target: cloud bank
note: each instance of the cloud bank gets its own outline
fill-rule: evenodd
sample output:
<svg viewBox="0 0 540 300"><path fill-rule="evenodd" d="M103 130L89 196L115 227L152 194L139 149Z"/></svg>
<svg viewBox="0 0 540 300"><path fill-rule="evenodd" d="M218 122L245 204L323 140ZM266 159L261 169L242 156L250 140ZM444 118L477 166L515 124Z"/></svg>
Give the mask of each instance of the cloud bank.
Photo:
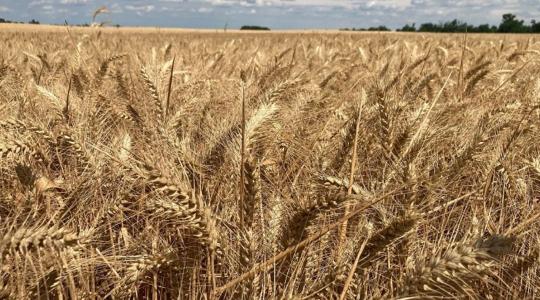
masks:
<svg viewBox="0 0 540 300"><path fill-rule="evenodd" d="M268 26L272 28L323 28L364 27L384 25L394 28L400 27L407 23L417 23L447 21L455 18L474 24L488 23L498 24L503 13L513 13L526 20L540 18L540 7L537 0L359 0L153 0L114 0L110 1L86 0L0 0L0 17L20 21L27 21L33 18L45 23L63 23L67 21L72 24L90 23L93 10L103 5L107 5L111 13L102 17L102 21L109 21L114 24L134 26L190 27L197 28L222 28L226 24L231 28L247 24Z"/></svg>

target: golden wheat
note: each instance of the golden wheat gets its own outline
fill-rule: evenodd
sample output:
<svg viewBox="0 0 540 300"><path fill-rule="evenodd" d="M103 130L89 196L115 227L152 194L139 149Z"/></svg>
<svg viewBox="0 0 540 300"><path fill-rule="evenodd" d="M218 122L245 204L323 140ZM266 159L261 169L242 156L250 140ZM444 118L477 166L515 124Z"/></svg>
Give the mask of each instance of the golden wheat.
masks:
<svg viewBox="0 0 540 300"><path fill-rule="evenodd" d="M285 299L460 298L535 299L539 291L538 263L540 175L539 119L540 113L540 42L533 36L344 33L225 33L88 28L45 27L38 33L14 29L0 31L0 177L0 299Z"/></svg>

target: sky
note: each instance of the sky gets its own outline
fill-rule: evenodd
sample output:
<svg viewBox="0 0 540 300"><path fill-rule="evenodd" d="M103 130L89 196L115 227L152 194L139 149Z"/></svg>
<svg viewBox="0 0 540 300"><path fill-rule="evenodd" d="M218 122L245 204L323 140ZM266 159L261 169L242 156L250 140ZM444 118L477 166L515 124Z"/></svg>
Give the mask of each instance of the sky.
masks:
<svg viewBox="0 0 540 300"><path fill-rule="evenodd" d="M540 0L382 0L378 1L368 0L152 0L0 0L0 18L26 22L34 18L42 23L62 24L66 21L71 24L92 23L92 12L105 4L111 13L97 17L99 21L106 21L124 26L147 26L201 28L237 28L243 25L258 25L278 29L289 29L363 27L385 25L391 28L399 28L408 23L417 23L448 21L456 18L476 25L486 23L498 25L503 13L513 13L528 23L532 18L540 21Z"/></svg>

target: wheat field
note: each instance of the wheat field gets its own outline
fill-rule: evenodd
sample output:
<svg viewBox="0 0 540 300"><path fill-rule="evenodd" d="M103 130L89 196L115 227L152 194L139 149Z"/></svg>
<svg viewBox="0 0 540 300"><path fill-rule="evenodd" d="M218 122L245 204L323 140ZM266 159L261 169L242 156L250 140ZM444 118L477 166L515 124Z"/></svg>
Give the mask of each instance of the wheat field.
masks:
<svg viewBox="0 0 540 300"><path fill-rule="evenodd" d="M540 39L532 35L396 34L315 32L253 33L49 27L40 31L14 26L0 32L0 299L533 299L539 296L540 188Z"/></svg>

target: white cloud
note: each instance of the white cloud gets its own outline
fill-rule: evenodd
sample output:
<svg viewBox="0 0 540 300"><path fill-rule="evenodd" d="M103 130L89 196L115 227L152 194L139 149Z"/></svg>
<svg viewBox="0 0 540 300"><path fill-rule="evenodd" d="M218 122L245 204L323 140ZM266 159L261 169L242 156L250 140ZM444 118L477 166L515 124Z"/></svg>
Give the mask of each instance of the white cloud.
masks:
<svg viewBox="0 0 540 300"><path fill-rule="evenodd" d="M209 13L213 11L213 9L212 8L204 7L200 7L197 11L200 13Z"/></svg>
<svg viewBox="0 0 540 300"><path fill-rule="evenodd" d="M89 0L60 0L60 4L66 4L70 5L71 4L86 4L90 2Z"/></svg>
<svg viewBox="0 0 540 300"><path fill-rule="evenodd" d="M10 10L8 7L4 6L0 6L0 12L9 12Z"/></svg>
<svg viewBox="0 0 540 300"><path fill-rule="evenodd" d="M124 7L126 10L140 12L145 12L147 13L152 11L156 8L155 7L154 5L140 5L136 6L132 5L125 5Z"/></svg>
<svg viewBox="0 0 540 300"><path fill-rule="evenodd" d="M113 4L109 7L109 11L114 14L124 13L123 12L123 10L119 3L115 3Z"/></svg>
<svg viewBox="0 0 540 300"><path fill-rule="evenodd" d="M305 7L309 8L314 7L327 7L352 9L367 7L368 8L377 7L398 8L402 9L411 5L411 1L416 1L414 0L379 0L375 1L371 0L200 0L200 1L209 3L215 6L246 6L250 7L254 6L261 7ZM179 1L177 0L160 0L163 1ZM423 1L421 0L415 0L418 1Z"/></svg>
<svg viewBox="0 0 540 300"><path fill-rule="evenodd" d="M34 0L36 1L32 1L27 5L30 7L31 7L47 4L51 4L54 2L51 0Z"/></svg>

